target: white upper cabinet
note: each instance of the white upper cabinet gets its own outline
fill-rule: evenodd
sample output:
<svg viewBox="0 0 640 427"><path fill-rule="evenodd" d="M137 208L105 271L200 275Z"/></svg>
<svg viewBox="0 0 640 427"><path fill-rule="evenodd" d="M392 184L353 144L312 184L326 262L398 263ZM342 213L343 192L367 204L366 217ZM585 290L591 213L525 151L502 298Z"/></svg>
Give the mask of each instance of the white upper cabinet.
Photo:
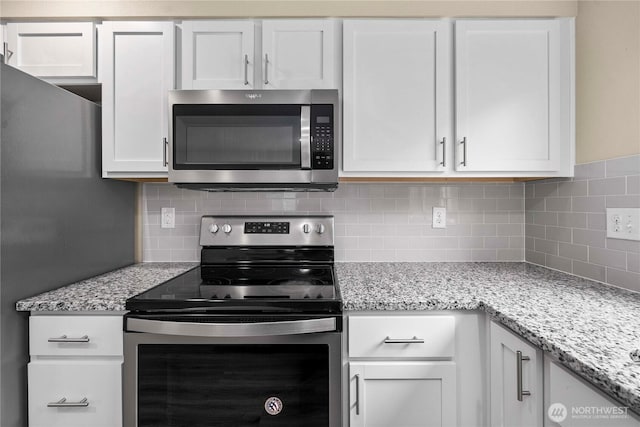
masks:
<svg viewBox="0 0 640 427"><path fill-rule="evenodd" d="M223 20L195 21L183 21L182 26L182 41L179 55L182 89L320 89L337 87L337 76L336 21L326 19L301 19L256 21L250 20L227 21Z"/></svg>
<svg viewBox="0 0 640 427"><path fill-rule="evenodd" d="M62 78L79 78L96 79L96 31L94 22L56 22L54 23L8 23L6 28L7 36L7 41L6 63L35 76L51 79Z"/></svg>
<svg viewBox="0 0 640 427"><path fill-rule="evenodd" d="M99 73L102 86L102 118L103 146L102 155L103 177L166 177L166 156L164 139L168 138L168 91L174 88L174 22L113 22L109 21L99 26Z"/></svg>
<svg viewBox="0 0 640 427"><path fill-rule="evenodd" d="M404 173L418 174L445 170L452 159L448 156L451 116L450 112L451 86L451 22L444 20L345 20L343 26L344 105L343 167L344 175L357 175L364 172L367 176Z"/></svg>
<svg viewBox="0 0 640 427"><path fill-rule="evenodd" d="M327 89L336 88L336 76L335 21L331 20L320 19L318 20L265 20L262 24L262 80L264 88L283 89Z"/></svg>
<svg viewBox="0 0 640 427"><path fill-rule="evenodd" d="M543 19L539 20L460 20L455 23L455 73L456 171L479 171L546 172L550 175L572 175L574 151L573 113L573 20Z"/></svg>
<svg viewBox="0 0 640 427"><path fill-rule="evenodd" d="M182 25L181 58L181 85L182 89L254 89L254 21L243 21L184 21Z"/></svg>

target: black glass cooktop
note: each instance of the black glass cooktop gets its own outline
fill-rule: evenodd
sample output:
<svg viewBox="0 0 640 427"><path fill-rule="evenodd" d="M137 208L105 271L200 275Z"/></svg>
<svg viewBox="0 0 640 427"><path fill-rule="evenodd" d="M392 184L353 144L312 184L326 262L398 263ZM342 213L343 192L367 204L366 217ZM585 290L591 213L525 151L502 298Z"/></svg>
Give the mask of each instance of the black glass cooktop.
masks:
<svg viewBox="0 0 640 427"><path fill-rule="evenodd" d="M125 309L133 311L168 311L181 310L215 312L286 312L290 313L327 312L341 312L341 300L336 284L332 265L296 265L215 266L207 265L195 268L185 273L127 300Z"/></svg>

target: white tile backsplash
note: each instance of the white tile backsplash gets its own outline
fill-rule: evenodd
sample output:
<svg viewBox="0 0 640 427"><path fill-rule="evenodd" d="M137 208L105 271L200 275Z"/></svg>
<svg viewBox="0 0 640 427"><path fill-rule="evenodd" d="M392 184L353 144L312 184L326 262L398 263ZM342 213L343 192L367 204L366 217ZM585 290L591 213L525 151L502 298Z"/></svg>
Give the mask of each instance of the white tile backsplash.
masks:
<svg viewBox="0 0 640 427"><path fill-rule="evenodd" d="M262 193L211 193L180 189L168 184L150 184L143 184L143 261L199 261L198 233L200 216L210 214L331 214L335 216L336 258L339 261L524 261L524 183L412 184L341 184L336 192ZM159 215L162 207L176 207L176 229L160 229ZM433 206L447 207L447 229L435 229L431 227Z"/></svg>

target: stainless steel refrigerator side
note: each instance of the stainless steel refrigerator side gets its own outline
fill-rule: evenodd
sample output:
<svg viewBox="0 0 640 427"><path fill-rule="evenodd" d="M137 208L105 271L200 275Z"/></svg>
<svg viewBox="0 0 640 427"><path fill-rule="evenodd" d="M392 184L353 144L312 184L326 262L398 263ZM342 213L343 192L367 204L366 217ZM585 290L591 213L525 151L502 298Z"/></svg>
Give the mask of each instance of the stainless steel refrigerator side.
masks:
<svg viewBox="0 0 640 427"><path fill-rule="evenodd" d="M28 314L14 311L18 300L123 266L134 263L134 227L135 183L101 179L100 136L101 111L100 106L1 63L0 74L1 115L0 148L0 274L1 407L0 425L8 427L27 426L27 412Z"/></svg>

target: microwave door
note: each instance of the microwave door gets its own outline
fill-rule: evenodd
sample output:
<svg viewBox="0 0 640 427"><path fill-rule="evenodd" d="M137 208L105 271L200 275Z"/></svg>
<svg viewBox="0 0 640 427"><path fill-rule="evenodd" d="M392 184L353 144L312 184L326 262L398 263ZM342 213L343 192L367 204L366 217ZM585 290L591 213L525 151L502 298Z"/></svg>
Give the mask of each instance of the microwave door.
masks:
<svg viewBox="0 0 640 427"><path fill-rule="evenodd" d="M301 108L301 130L300 147L301 165L301 169L311 169L311 122L310 118L311 112L311 107L308 105L303 105Z"/></svg>

